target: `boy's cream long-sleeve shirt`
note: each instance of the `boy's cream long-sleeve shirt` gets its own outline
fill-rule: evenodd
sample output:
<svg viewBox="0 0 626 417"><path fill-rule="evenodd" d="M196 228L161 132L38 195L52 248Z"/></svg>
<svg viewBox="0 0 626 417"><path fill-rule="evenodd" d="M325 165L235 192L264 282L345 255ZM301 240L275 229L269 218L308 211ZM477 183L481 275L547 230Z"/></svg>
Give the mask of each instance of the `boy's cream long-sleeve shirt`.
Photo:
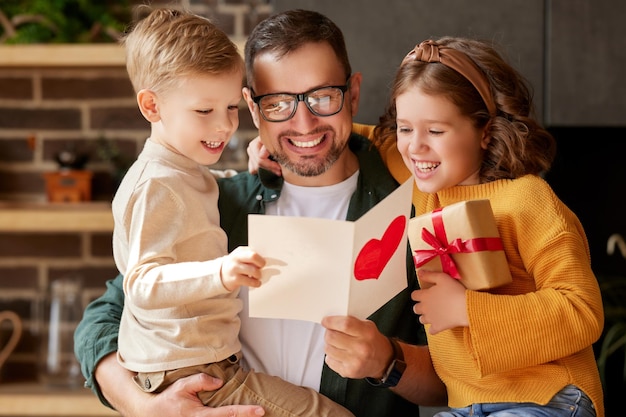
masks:
<svg viewBox="0 0 626 417"><path fill-rule="evenodd" d="M593 402L599 417L604 417L603 392L592 346L602 334L604 316L601 295L597 280L591 268L589 247L584 230L576 215L560 201L546 182L539 177L530 175L514 180L501 180L473 186L458 186L433 194L425 194L414 188L413 201L416 216L460 201L489 198L513 278L512 284L488 291L466 291L467 311L470 325L466 328L458 328L427 336L435 370L447 387L450 407L463 407L476 403L501 402L530 402L545 404L565 385L572 384L583 390ZM411 177L394 143L386 142L379 151L393 176L401 182ZM356 125L354 130L373 138L372 126Z"/></svg>
<svg viewBox="0 0 626 417"><path fill-rule="evenodd" d="M134 371L153 372L223 360L241 349L238 337L240 323L238 315L242 306L236 292L228 292L220 280L222 257L227 254L227 237L219 225L218 201L218 186L209 169L148 139L141 153L124 178L114 198L112 207L115 223L113 238L114 259L119 270L124 276L125 304L120 326L118 359L123 366Z"/></svg>

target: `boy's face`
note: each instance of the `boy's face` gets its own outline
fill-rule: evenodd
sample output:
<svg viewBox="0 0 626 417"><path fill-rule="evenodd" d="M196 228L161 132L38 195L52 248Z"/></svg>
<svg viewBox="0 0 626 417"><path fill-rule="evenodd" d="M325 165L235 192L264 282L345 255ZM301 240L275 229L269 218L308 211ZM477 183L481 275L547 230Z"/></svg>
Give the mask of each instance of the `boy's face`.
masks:
<svg viewBox="0 0 626 417"><path fill-rule="evenodd" d="M349 89L344 94L343 106L335 115L323 117L313 114L302 101L298 102L294 116L288 120L277 122L266 121L261 115L258 106L252 101L252 91L244 88L244 95L263 143L275 160L282 165L284 178L293 184L310 185L325 185L326 182L335 183L338 172L347 170L345 166L349 151L347 144L352 126L352 117L357 113L361 74L352 74L349 83ZM308 43L278 59L273 53L269 52L257 56L254 63L254 78L252 88L255 96L279 93L301 94L319 88L331 86L343 86L347 84L345 71L331 47L326 43Z"/></svg>
<svg viewBox="0 0 626 417"><path fill-rule="evenodd" d="M179 83L166 92L155 95L157 117L152 122L151 139L182 155L202 165L211 165L218 161L225 147L238 127L238 105L241 99L242 72L235 72L216 75L195 75L182 77Z"/></svg>

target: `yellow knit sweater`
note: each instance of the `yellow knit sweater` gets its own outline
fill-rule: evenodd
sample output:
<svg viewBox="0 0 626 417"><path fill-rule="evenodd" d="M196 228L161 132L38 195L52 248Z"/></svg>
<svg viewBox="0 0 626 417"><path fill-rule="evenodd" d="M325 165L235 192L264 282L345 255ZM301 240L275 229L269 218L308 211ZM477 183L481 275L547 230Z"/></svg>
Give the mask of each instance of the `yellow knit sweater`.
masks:
<svg viewBox="0 0 626 417"><path fill-rule="evenodd" d="M464 200L490 199L513 279L511 284L488 291L465 291L470 327L458 328L427 336L435 370L447 387L450 407L464 407L474 403L509 402L530 402L545 404L565 385L572 384L583 390L593 401L598 417L604 417L603 394L592 345L601 335L604 320L601 296L597 281L591 269L589 249L584 231L577 217L557 197L546 182L538 176L528 175L515 180L500 180L480 185L452 187L435 194L425 194L415 189L413 200L417 215ZM395 144L388 144L380 150L391 172L398 181L404 181L411 175L404 165ZM371 128L358 131L366 136L371 135Z"/></svg>

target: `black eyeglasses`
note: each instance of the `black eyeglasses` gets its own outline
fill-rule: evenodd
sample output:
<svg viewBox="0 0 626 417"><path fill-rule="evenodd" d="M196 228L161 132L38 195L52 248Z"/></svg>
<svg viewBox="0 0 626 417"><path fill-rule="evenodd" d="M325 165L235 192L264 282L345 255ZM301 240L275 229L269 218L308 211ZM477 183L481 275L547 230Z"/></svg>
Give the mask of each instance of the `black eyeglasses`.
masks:
<svg viewBox="0 0 626 417"><path fill-rule="evenodd" d="M296 113L298 102L303 101L310 112L319 117L326 117L334 115L341 111L344 103L344 93L348 90L350 76L345 85L337 86L328 86L314 89L301 94L279 93L268 94L255 97L252 88L253 100L259 107L261 115L266 121L273 122L282 122L291 119Z"/></svg>

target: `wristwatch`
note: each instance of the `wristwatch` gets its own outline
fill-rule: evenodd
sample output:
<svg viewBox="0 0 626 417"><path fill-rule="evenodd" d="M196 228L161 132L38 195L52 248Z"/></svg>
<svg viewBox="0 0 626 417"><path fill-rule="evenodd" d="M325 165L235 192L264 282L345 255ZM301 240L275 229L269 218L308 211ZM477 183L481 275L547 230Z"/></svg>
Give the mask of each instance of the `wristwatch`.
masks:
<svg viewBox="0 0 626 417"><path fill-rule="evenodd" d="M399 382L406 368L403 352L397 339L395 338L388 338L389 341L393 349L393 355L392 360L382 377L379 379L367 377L366 379L370 384L374 386L390 388L391 387L395 387Z"/></svg>

